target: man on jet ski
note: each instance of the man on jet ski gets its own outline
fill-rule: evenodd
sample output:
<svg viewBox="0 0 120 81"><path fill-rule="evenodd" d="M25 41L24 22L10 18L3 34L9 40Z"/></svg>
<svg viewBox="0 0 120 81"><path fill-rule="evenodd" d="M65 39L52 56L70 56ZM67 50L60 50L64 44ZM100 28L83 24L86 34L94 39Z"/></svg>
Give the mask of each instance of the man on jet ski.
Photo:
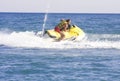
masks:
<svg viewBox="0 0 120 81"><path fill-rule="evenodd" d="M63 32L61 31L66 31L70 26L71 20L69 19L66 20L62 19L60 23L56 26L55 26L54 30L59 33L60 33L61 37L57 40L59 41L63 39L64 39L65 36Z"/></svg>

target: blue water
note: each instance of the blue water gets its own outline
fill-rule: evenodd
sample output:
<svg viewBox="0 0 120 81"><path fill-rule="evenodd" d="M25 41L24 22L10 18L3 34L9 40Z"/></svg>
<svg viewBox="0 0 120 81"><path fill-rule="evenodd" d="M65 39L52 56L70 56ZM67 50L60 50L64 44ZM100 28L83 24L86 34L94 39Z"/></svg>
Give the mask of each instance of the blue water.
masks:
<svg viewBox="0 0 120 81"><path fill-rule="evenodd" d="M84 39L75 41L69 41L69 40L58 42L54 42L49 38L45 38L36 36L36 32L41 32L44 21L43 22L45 14L43 13L0 13L0 81L120 81L120 14L88 14L56 13L48 13L48 15L47 20L45 24L45 29L52 29L58 23L60 19L64 18L72 20L72 24L74 24L80 27L84 31L86 35L85 35Z"/></svg>

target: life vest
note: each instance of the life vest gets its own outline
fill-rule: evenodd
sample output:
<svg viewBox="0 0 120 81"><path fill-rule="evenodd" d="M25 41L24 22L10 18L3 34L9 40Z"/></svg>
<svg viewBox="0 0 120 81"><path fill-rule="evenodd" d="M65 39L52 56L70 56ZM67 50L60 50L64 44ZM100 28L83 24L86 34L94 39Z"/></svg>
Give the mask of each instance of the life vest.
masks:
<svg viewBox="0 0 120 81"><path fill-rule="evenodd" d="M57 26L57 28L58 26L61 30L65 24L67 24L66 20L62 20Z"/></svg>

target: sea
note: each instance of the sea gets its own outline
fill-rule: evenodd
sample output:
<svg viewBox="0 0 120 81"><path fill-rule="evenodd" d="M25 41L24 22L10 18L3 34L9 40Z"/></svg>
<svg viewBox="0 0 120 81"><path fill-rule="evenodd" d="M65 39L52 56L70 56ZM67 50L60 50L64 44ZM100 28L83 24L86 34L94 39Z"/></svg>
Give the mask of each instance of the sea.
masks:
<svg viewBox="0 0 120 81"><path fill-rule="evenodd" d="M2 13L4 12L0 13L0 81L120 81L120 14L94 13ZM43 32L43 30L47 30L52 29L59 23L61 19L71 19L71 24L76 25L82 29L85 33L85 37L80 40L66 40L58 42L53 41L53 39L49 38L45 38L41 35L37 35L38 32Z"/></svg>

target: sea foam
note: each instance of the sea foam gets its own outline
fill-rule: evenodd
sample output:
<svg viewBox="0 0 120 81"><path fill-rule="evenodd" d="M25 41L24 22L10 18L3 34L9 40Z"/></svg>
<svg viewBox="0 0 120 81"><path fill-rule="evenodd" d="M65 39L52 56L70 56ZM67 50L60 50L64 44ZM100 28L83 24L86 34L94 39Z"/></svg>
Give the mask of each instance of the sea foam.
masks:
<svg viewBox="0 0 120 81"><path fill-rule="evenodd" d="M0 32L0 45L3 45L12 47L16 47L31 48L49 48L62 49L75 48L79 49L82 48L86 49L87 48L113 48L120 49L120 43L119 38L120 40L120 35L108 34L87 34L85 38L81 40L82 39L78 40L73 40L75 41L68 40L57 42L56 42L52 39L51 38L47 38L41 37L36 35L35 32L31 31L19 32L14 32L16 31L9 33L4 32Z"/></svg>

